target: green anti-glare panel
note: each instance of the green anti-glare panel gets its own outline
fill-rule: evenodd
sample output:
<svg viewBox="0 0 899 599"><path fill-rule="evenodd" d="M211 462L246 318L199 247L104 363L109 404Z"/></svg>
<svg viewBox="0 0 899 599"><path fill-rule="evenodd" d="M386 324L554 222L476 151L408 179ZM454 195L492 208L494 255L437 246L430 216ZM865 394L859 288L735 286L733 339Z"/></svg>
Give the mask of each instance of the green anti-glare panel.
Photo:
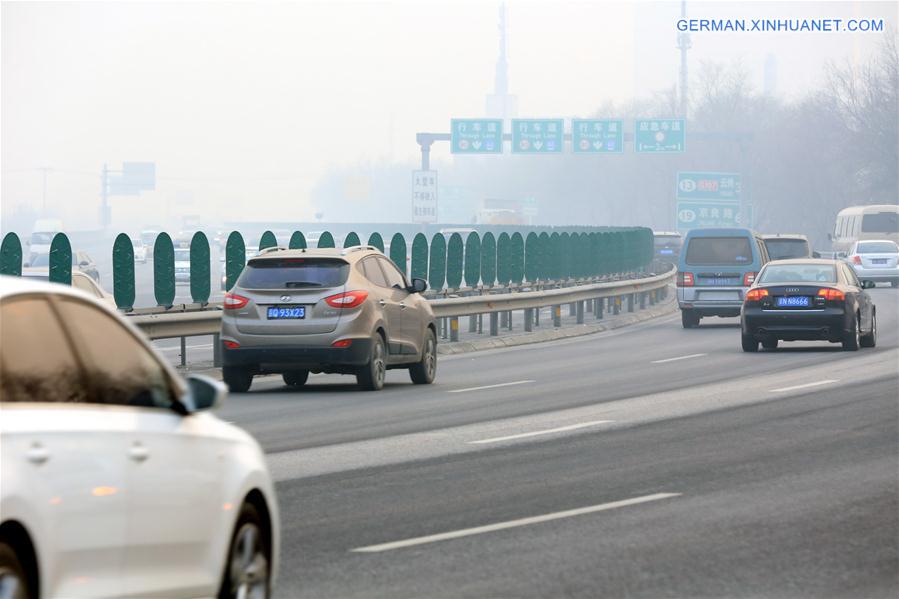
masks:
<svg viewBox="0 0 899 599"><path fill-rule="evenodd" d="M461 287L463 268L463 263L464 245L460 233L453 233L450 238L447 248L447 256L446 277L447 287L451 289L457 289Z"/></svg>
<svg viewBox="0 0 899 599"><path fill-rule="evenodd" d="M135 284L135 267L132 241L126 233L120 233L115 240L112 253L113 279L113 294L116 305L119 309L128 310L133 309L136 295Z"/></svg>
<svg viewBox="0 0 899 599"><path fill-rule="evenodd" d="M9 233L3 237L2 245L0 243L0 275L21 276L22 262L22 246L19 237L14 233Z"/></svg>
<svg viewBox="0 0 899 599"><path fill-rule="evenodd" d="M191 298L194 303L204 304L208 303L211 290L211 276L210 249L207 237L203 232L198 231L193 236L190 247L190 282Z"/></svg>
<svg viewBox="0 0 899 599"><path fill-rule="evenodd" d="M391 238L390 253L390 258L401 272L407 273L406 259L407 253L407 246L404 238L401 233L397 233Z"/></svg>
<svg viewBox="0 0 899 599"><path fill-rule="evenodd" d="M173 305L175 294L175 283L174 250L172 239L168 234L163 232L158 235L154 244L154 293L157 305L168 307Z"/></svg>
<svg viewBox="0 0 899 599"><path fill-rule="evenodd" d="M51 243L49 257L49 281L62 284L71 285L72 260L72 254L71 245L67 236L63 233L57 233L54 237Z"/></svg>
<svg viewBox="0 0 899 599"><path fill-rule="evenodd" d="M483 236L481 243L481 277L482 285L489 287L493 287L496 282L496 267L497 263L496 248L496 241L493 233L489 232Z"/></svg>
<svg viewBox="0 0 899 599"><path fill-rule="evenodd" d="M226 245L226 258L225 262L226 280L226 290L230 290L235 284L244 267L246 259L246 253L245 244L242 236L238 231L233 231L228 237Z"/></svg>
<svg viewBox="0 0 899 599"><path fill-rule="evenodd" d="M317 248L335 248L335 241L333 235L328 231L324 231L321 235L318 241Z"/></svg>
<svg viewBox="0 0 899 599"><path fill-rule="evenodd" d="M350 232L344 239L343 247L346 248L362 245L359 236L354 232Z"/></svg>
<svg viewBox="0 0 899 599"><path fill-rule="evenodd" d="M367 245L369 245L377 248L383 253L385 247L382 236L378 233L374 232L369 237Z"/></svg>
<svg viewBox="0 0 899 599"><path fill-rule="evenodd" d="M521 284L524 278L524 239L520 232L514 232L510 239L510 249L511 253L510 260L510 271L511 281L516 284Z"/></svg>
<svg viewBox="0 0 899 599"><path fill-rule="evenodd" d="M561 277L562 267L561 258L562 254L561 247L561 238L558 232L553 232L549 238L549 257L550 265L548 271L550 280L559 280Z"/></svg>
<svg viewBox="0 0 899 599"><path fill-rule="evenodd" d="M303 249L307 248L306 240L302 232L296 230L291 236L289 243L289 249Z"/></svg>
<svg viewBox="0 0 899 599"><path fill-rule="evenodd" d="M570 234L564 231L560 236L559 246L561 254L560 259L561 271L560 269L559 278L563 280L570 278L571 272L571 241Z"/></svg>
<svg viewBox="0 0 899 599"><path fill-rule="evenodd" d="M259 246L258 246L260 251L264 249L277 246L277 241L276 237L272 231L268 230L263 233L260 239Z"/></svg>
<svg viewBox="0 0 899 599"><path fill-rule="evenodd" d="M411 254L411 278L415 278L428 279L428 246L427 239L424 234L418 232L413 239Z"/></svg>
<svg viewBox="0 0 899 599"><path fill-rule="evenodd" d="M590 277L594 277L598 275L600 269L598 247L599 234L595 232L588 233L588 240L587 245L589 254L589 258L587 262L587 271L586 276Z"/></svg>
<svg viewBox="0 0 899 599"><path fill-rule="evenodd" d="M466 287L475 287L480 283L481 259L481 241L477 232L471 232L466 239L464 253L464 279Z"/></svg>
<svg viewBox="0 0 899 599"><path fill-rule="evenodd" d="M444 287L446 276L446 270L447 250L445 237L440 233L436 233L433 237L430 245L429 254L428 277L429 287L435 290L439 290Z"/></svg>
<svg viewBox="0 0 899 599"><path fill-rule="evenodd" d="M540 233L538 237L539 241L538 246L538 256L537 260L538 266L539 280L546 281L551 278L551 255L550 236L546 231Z"/></svg>
<svg viewBox="0 0 899 599"><path fill-rule="evenodd" d="M511 279L511 241L509 235L504 232L499 235L497 242L497 281L500 286L507 286Z"/></svg>

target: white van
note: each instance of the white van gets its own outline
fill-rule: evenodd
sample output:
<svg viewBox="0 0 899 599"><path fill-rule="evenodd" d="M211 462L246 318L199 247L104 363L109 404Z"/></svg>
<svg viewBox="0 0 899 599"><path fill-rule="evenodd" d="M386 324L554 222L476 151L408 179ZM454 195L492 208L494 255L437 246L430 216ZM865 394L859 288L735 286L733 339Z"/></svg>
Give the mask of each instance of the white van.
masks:
<svg viewBox="0 0 899 599"><path fill-rule="evenodd" d="M829 236L832 242L833 250L845 255L857 240L890 240L899 243L899 205L870 205L868 206L853 206L840 211L837 216L833 232Z"/></svg>
<svg viewBox="0 0 899 599"><path fill-rule="evenodd" d="M28 247L28 255L48 254L50 250L50 246L55 235L63 230L63 224L61 220L55 219L40 219L35 221L32 234L27 243Z"/></svg>

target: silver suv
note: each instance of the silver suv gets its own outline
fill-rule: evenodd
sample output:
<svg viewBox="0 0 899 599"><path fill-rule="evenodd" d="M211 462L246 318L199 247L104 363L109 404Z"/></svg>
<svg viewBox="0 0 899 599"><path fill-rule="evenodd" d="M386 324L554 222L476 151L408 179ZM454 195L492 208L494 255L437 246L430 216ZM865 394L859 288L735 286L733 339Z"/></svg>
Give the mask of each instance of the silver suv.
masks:
<svg viewBox="0 0 899 599"><path fill-rule="evenodd" d="M281 373L287 385L298 387L306 382L309 372L355 374L360 387L370 390L382 389L387 369L408 368L413 384L433 383L436 370L436 321L428 301L420 295L428 286L424 279L413 279L411 284L387 257L372 246L357 246L345 249L269 249L249 261L231 291L225 295L221 337L223 348L223 378L232 391L243 392L249 390L254 374Z"/></svg>

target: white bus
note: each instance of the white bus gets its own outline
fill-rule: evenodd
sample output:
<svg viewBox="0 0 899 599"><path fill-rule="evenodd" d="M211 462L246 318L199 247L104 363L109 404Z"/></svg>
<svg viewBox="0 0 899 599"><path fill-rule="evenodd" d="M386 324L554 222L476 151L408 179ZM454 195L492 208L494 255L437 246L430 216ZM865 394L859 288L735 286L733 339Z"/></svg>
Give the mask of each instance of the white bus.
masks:
<svg viewBox="0 0 899 599"><path fill-rule="evenodd" d="M854 242L860 240L885 239L899 243L899 205L869 205L867 206L854 206L841 210L837 215L833 231L829 236L832 242L833 250L839 253L846 253Z"/></svg>

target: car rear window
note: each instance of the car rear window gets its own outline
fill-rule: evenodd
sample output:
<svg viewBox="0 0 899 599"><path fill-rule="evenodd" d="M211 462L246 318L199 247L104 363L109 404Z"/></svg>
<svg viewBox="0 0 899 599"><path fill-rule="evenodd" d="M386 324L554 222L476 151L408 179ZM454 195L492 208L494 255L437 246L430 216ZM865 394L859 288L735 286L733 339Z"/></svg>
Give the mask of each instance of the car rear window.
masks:
<svg viewBox="0 0 899 599"><path fill-rule="evenodd" d="M759 277L758 282L766 284L777 283L836 283L836 272L833 265L825 264L768 264Z"/></svg>
<svg viewBox="0 0 899 599"><path fill-rule="evenodd" d="M899 252L899 246L891 242L864 242L857 245L857 253L861 254L870 253L895 253Z"/></svg>
<svg viewBox="0 0 899 599"><path fill-rule="evenodd" d="M753 260L749 238L744 236L737 237L694 237L689 242L686 255L686 263L690 265L741 266L751 264Z"/></svg>
<svg viewBox="0 0 899 599"><path fill-rule="evenodd" d="M810 256L808 242L801 239L770 239L765 241L766 248L771 260L777 260L795 258L805 258Z"/></svg>
<svg viewBox="0 0 899 599"><path fill-rule="evenodd" d="M865 214L863 217L861 231L868 233L899 233L899 213L895 212L882 212L878 213Z"/></svg>
<svg viewBox="0 0 899 599"><path fill-rule="evenodd" d="M345 284L349 271L349 264L342 260L336 259L306 258L284 258L280 259L256 259L250 260L238 279L237 286L248 289L289 289L338 287Z"/></svg>
<svg viewBox="0 0 899 599"><path fill-rule="evenodd" d="M662 247L666 246L673 247L680 247L682 244L682 238L679 236L654 236L654 243L655 247Z"/></svg>

